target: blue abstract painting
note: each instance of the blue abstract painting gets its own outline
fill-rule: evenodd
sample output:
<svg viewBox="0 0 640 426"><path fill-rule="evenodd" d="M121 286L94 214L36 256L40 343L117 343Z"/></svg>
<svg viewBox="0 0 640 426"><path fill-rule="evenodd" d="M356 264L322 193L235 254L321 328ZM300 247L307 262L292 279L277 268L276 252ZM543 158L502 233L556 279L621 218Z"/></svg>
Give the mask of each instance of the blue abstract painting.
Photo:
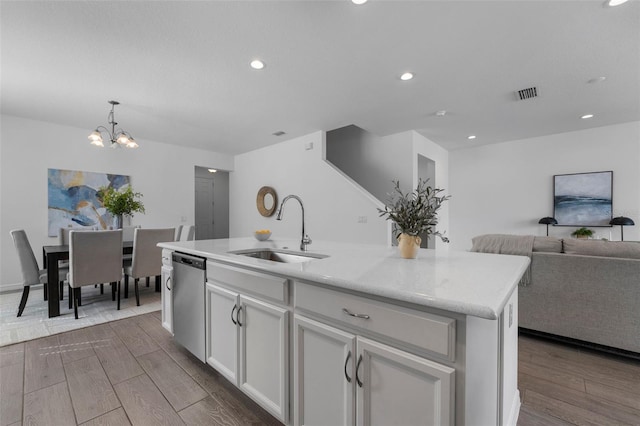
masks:
<svg viewBox="0 0 640 426"><path fill-rule="evenodd" d="M129 186L130 182L129 176L101 173L54 169L48 169L48 236L57 236L60 228L69 228L109 229L113 222L113 218L106 210L97 196L98 190L102 187L111 187L118 189Z"/></svg>
<svg viewBox="0 0 640 426"><path fill-rule="evenodd" d="M612 171L558 175L554 176L554 216L559 225L574 226L608 226L612 216Z"/></svg>

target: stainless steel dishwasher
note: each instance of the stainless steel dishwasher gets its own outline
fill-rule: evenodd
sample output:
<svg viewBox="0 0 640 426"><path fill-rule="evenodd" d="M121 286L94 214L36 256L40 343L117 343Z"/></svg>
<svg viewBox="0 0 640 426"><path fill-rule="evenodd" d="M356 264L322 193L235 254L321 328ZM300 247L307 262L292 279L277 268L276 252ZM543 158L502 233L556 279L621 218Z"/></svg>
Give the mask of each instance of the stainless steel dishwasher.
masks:
<svg viewBox="0 0 640 426"><path fill-rule="evenodd" d="M205 293L206 271L206 259L186 254L173 252L172 256L173 270L173 285L172 289L173 299L173 328L175 340L205 363Z"/></svg>

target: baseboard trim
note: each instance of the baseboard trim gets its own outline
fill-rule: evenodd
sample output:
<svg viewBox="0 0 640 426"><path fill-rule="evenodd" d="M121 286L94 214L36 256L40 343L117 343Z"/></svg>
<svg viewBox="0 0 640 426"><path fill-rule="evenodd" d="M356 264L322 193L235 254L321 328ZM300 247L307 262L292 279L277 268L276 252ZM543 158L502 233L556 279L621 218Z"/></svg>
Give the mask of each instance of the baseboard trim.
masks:
<svg viewBox="0 0 640 426"><path fill-rule="evenodd" d="M507 420L505 425L516 426L521 406L521 401L520 394L519 390L516 390L516 394L512 402L512 406Z"/></svg>
<svg viewBox="0 0 640 426"><path fill-rule="evenodd" d="M0 285L0 294L5 293L20 291L22 291L24 287L22 283L14 283L12 284L8 284ZM37 284L39 285L34 285L30 287L38 288L42 286L41 284Z"/></svg>
<svg viewBox="0 0 640 426"><path fill-rule="evenodd" d="M640 360L640 353L622 349L576 339L552 334L535 330L520 327L518 332L531 336L563 343L574 346L578 346L584 348L597 352L604 352L612 355Z"/></svg>

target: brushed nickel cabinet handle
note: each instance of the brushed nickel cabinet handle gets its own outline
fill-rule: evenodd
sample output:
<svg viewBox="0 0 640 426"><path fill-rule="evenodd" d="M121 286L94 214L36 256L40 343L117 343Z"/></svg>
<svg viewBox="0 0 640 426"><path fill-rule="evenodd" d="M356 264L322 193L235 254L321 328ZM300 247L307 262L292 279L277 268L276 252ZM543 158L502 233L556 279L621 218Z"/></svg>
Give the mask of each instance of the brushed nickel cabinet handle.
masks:
<svg viewBox="0 0 640 426"><path fill-rule="evenodd" d="M364 319L370 319L370 316L367 314L351 313L348 309L344 308L342 309L343 313L344 313L353 317Z"/></svg>

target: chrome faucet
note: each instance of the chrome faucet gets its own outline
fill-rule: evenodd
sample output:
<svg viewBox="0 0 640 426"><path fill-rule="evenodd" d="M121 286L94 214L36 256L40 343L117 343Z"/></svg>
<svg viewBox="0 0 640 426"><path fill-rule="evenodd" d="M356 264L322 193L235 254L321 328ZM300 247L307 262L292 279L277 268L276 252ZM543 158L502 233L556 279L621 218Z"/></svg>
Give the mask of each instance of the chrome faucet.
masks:
<svg viewBox="0 0 640 426"><path fill-rule="evenodd" d="M312 241L309 236L305 233L305 225L304 206L302 200L297 196L292 194L285 197L282 201L277 214L277 220L282 220L283 210L284 212L284 206L287 201L292 198L297 200L300 203L302 211L302 235L300 247L300 250L307 251L307 246L312 243Z"/></svg>

